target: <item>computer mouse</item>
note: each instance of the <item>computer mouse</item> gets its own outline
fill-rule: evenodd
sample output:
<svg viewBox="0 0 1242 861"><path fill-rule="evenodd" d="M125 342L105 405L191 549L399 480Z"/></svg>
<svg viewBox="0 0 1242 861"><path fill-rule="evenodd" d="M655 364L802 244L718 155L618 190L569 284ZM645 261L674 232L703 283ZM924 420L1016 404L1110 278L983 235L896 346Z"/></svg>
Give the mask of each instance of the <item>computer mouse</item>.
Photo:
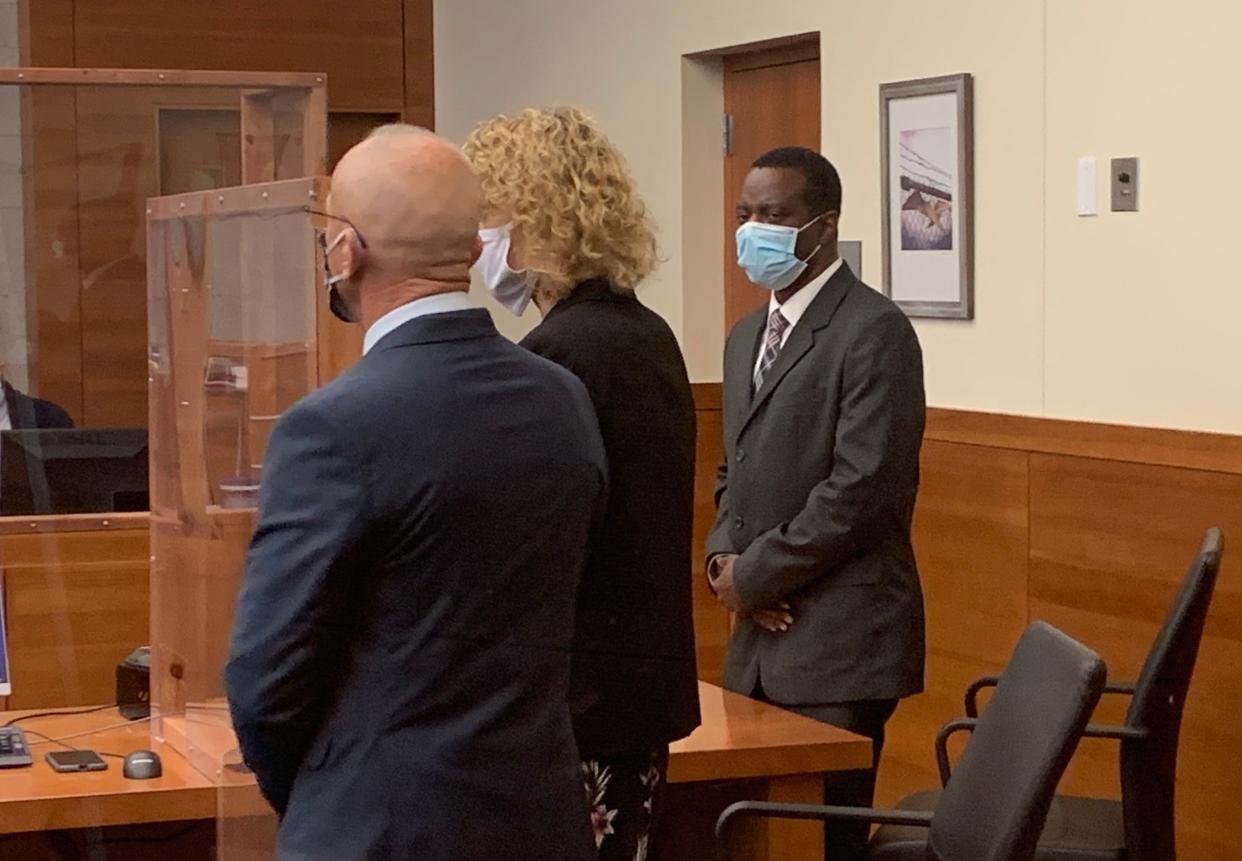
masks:
<svg viewBox="0 0 1242 861"><path fill-rule="evenodd" d="M137 750L126 755L123 761L123 777L131 779L150 779L160 777L162 773L162 763L158 754L149 750Z"/></svg>

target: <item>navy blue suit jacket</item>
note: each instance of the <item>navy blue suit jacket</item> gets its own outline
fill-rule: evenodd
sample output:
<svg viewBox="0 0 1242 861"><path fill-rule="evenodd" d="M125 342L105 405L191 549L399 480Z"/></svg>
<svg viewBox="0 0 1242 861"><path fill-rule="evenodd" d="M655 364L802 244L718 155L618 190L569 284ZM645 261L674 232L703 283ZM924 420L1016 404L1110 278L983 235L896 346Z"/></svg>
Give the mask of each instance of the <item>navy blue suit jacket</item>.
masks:
<svg viewBox="0 0 1242 861"><path fill-rule="evenodd" d="M386 336L352 370L289 409L271 436L264 469L259 524L249 553L225 678L242 754L281 817L280 858L306 860L591 859L593 850L567 701L575 595L590 528L606 502L606 460L588 395L573 375L499 337L486 311L472 310L416 318Z"/></svg>

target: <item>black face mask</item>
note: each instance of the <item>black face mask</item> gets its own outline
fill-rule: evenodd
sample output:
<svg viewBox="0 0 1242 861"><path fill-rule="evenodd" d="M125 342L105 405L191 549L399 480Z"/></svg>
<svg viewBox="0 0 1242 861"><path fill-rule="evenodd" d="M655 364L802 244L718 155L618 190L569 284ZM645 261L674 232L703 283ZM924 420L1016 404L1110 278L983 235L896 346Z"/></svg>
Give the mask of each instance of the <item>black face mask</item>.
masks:
<svg viewBox="0 0 1242 861"><path fill-rule="evenodd" d="M339 290L337 285L342 281L346 280L346 276L333 274L328 259L331 248L327 242L324 232L319 232L318 237L326 287L328 291L330 311L337 319L345 323L359 323L358 315L351 309ZM354 230L359 243L364 250L368 247L355 227ZM329 218L338 218L324 213L316 213ZM347 219L339 218L348 225L354 227Z"/></svg>
<svg viewBox="0 0 1242 861"><path fill-rule="evenodd" d="M358 323L358 316L350 309L344 298L339 291L337 285L330 283L328 287L329 299L329 308L333 315L339 320L346 323Z"/></svg>

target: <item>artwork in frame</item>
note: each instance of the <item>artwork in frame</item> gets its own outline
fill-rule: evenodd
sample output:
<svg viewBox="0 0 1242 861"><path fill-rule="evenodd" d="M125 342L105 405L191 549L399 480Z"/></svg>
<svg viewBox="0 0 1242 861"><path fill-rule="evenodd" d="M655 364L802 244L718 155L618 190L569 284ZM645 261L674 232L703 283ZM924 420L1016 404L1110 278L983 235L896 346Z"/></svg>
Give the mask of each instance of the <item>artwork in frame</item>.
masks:
<svg viewBox="0 0 1242 861"><path fill-rule="evenodd" d="M883 284L885 293L911 317L973 319L973 125L972 78L968 73L885 84L880 86L882 191Z"/></svg>

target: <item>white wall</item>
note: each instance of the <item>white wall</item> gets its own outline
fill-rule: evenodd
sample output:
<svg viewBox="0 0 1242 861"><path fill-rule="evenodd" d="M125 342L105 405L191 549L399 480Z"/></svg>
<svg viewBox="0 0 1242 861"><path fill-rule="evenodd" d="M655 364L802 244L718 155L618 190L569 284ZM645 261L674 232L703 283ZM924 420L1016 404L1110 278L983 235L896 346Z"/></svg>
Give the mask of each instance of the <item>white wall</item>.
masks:
<svg viewBox="0 0 1242 861"><path fill-rule="evenodd" d="M6 364L5 376L21 388L27 387L26 295L25 272L21 121L19 89L12 87L0 87L0 363ZM0 66L19 65L19 38L17 0L0 0Z"/></svg>
<svg viewBox="0 0 1242 861"><path fill-rule="evenodd" d="M1048 7L1046 274L1045 282L1047 413L1054 416L1242 433L1242 283L1238 263L1237 203L1233 196L1242 136L1242 114L1237 109L1237 83L1242 77L1236 34L1242 26L1242 6L1210 0L1187 0L1174 4L1054 0ZM1140 156L1140 212L1083 219L1074 217L1073 163L1079 155Z"/></svg>
<svg viewBox="0 0 1242 861"><path fill-rule="evenodd" d="M719 380L721 259L719 153L713 149L719 109L711 64L683 60L683 55L810 31L821 32L823 149L842 172L845 188L842 237L864 242L864 276L874 283L880 272L878 86L881 82L965 71L975 75L976 151L976 318L973 322L921 321L916 324L926 353L928 399L936 406L1242 433L1242 339L1233 334L1242 306L1232 254L1231 148L1241 137L1242 115L1232 109L1239 68L1231 37L1242 25L1242 6L1204 0L1171 5L1149 0L944 1L920 5L903 0L788 0L761 4L736 0L632 0L618 5L570 0L438 0L435 11L438 126L459 141L480 118L532 104L572 103L591 111L629 159L658 222L667 261L641 294L680 333L694 380ZM1141 157L1141 213L1074 216L1075 162L1080 155ZM533 318L503 323L516 336L535 323Z"/></svg>

